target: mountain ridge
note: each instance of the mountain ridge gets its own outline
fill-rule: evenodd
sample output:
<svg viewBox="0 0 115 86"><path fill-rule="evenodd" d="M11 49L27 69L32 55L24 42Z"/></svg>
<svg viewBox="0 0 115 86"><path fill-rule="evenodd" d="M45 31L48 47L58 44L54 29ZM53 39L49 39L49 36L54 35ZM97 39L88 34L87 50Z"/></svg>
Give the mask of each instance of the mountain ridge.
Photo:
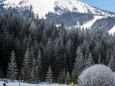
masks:
<svg viewBox="0 0 115 86"><path fill-rule="evenodd" d="M41 0L43 1L39 0L33 0L35 1L31 0L4 0L6 1L2 1L2 5L3 4L5 5L2 7L7 8L11 7L14 8L25 8L30 9L28 8L32 7L32 10L34 14L39 16L39 18L46 18L46 14L50 13L48 12L54 13L60 15L66 12L77 12L82 13L95 14L100 15L111 16L115 16L115 15L111 14L110 13L106 11L106 12L100 9L92 7L78 0L62 0L64 1L60 0Z"/></svg>
<svg viewBox="0 0 115 86"><path fill-rule="evenodd" d="M0 13L2 14L12 12L14 15L18 15L26 17L34 16L35 18L44 19L45 23L52 23L56 25L57 26L61 25L61 24L63 20L64 25L68 28L75 27L75 28L79 26L80 26L81 29L88 29L97 28L104 29L109 31L115 24L115 13L103 10L102 9L90 6L78 0L41 0L22 0L5 0L0 3Z"/></svg>

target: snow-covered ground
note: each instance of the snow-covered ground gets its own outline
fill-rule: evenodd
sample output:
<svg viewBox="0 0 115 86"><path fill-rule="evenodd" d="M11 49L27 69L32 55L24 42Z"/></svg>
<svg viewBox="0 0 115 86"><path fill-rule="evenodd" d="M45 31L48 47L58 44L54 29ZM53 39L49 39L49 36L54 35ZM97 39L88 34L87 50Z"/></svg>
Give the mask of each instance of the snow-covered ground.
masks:
<svg viewBox="0 0 115 86"><path fill-rule="evenodd" d="M20 85L21 86L70 86L68 85L56 84L49 84L45 83L37 84L30 84L21 82ZM8 86L19 86L19 82L9 82L5 85ZM0 81L0 86L3 86L3 81Z"/></svg>
<svg viewBox="0 0 115 86"><path fill-rule="evenodd" d="M39 18L44 18L46 14L48 14L50 12L58 14L63 14L63 12L69 12L67 11L74 12L87 13L91 12L89 13L96 14L100 14L98 15L102 14L105 15L112 16L112 15L107 12L105 12L101 10L94 8L86 4L81 2L82 1L76 0L3 0L3 2L1 3L0 4L4 4L3 5L3 7L7 9L7 8L12 7L12 8L16 8L18 7L22 9L23 7L23 9L26 8L30 8L31 5L32 7L32 9L34 13L39 15ZM56 11L55 9L56 7L60 9L61 10ZM115 16L114 14L113 17L114 16Z"/></svg>
<svg viewBox="0 0 115 86"><path fill-rule="evenodd" d="M105 17L103 16L94 16L94 18L88 22L81 26L81 28L88 29L90 29L92 25L97 21L95 20L97 20Z"/></svg>
<svg viewBox="0 0 115 86"><path fill-rule="evenodd" d="M113 29L111 29L107 32L111 35L113 35L115 32L115 24L112 28Z"/></svg>

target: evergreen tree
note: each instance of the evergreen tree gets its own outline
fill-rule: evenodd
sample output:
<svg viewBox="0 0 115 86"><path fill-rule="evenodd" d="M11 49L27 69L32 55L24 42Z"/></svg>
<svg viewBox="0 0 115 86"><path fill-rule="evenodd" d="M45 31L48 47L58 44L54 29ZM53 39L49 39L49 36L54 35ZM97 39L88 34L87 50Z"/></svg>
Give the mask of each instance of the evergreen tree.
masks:
<svg viewBox="0 0 115 86"><path fill-rule="evenodd" d="M32 46L32 38L30 34L29 34L27 42L27 49L28 47L30 51L31 48Z"/></svg>
<svg viewBox="0 0 115 86"><path fill-rule="evenodd" d="M83 55L81 51L81 48L79 47L76 52L76 59L74 64L74 68L72 72L72 77L75 83L78 78L79 74L83 71L84 67L85 62L84 64L84 62Z"/></svg>
<svg viewBox="0 0 115 86"><path fill-rule="evenodd" d="M71 79L69 72L67 72L65 79L65 83L68 84L72 83L71 82L70 83Z"/></svg>
<svg viewBox="0 0 115 86"><path fill-rule="evenodd" d="M30 70L32 70L32 63L34 62L32 62L35 57L36 59L33 47L31 47L29 59L29 62Z"/></svg>
<svg viewBox="0 0 115 86"><path fill-rule="evenodd" d="M91 66L95 63L94 62L91 54L91 52L86 60L85 64L86 68Z"/></svg>
<svg viewBox="0 0 115 86"><path fill-rule="evenodd" d="M53 73L50 66L49 67L46 77L46 82L51 83L53 82Z"/></svg>
<svg viewBox="0 0 115 86"><path fill-rule="evenodd" d="M109 67L114 71L115 71L115 57L114 59L113 55L111 55L111 58L108 64Z"/></svg>
<svg viewBox="0 0 115 86"><path fill-rule="evenodd" d="M24 57L23 63L22 74L23 79L28 82L30 81L29 78L30 80L31 69L29 64L30 58L30 54L29 49L27 49L25 54Z"/></svg>
<svg viewBox="0 0 115 86"><path fill-rule="evenodd" d="M64 85L66 76L65 72L65 69L63 69L63 72L62 70L58 76L57 81L59 83L63 83Z"/></svg>
<svg viewBox="0 0 115 86"><path fill-rule="evenodd" d="M11 57L10 62L8 68L9 72L8 70L9 75L12 80L16 79L18 70L17 67L16 60L16 56L14 50L11 52Z"/></svg>
<svg viewBox="0 0 115 86"><path fill-rule="evenodd" d="M31 78L31 82L34 83L38 83L40 80L39 73L40 69L39 71L39 65L36 64L38 63L36 59L34 57L33 61L32 66L31 76L30 74Z"/></svg>
<svg viewBox="0 0 115 86"><path fill-rule="evenodd" d="M39 49L39 45L37 40L35 36L34 41L34 48L33 46L34 50L35 57L37 57L37 56Z"/></svg>
<svg viewBox="0 0 115 86"><path fill-rule="evenodd" d="M67 42L66 48L67 54L67 60L68 70L71 74L72 72L73 67L74 63L74 59L75 60L73 56L74 54L73 48L73 44L72 39L69 39Z"/></svg>
<svg viewBox="0 0 115 86"><path fill-rule="evenodd" d="M28 28L32 31L36 29L36 25L35 21L32 21L30 27Z"/></svg>
<svg viewBox="0 0 115 86"><path fill-rule="evenodd" d="M108 65L112 68L113 71L115 71L114 63L115 59L115 35L109 35L107 31L103 33L103 30L100 30L100 28L96 29L92 28L92 30L82 30L82 32L79 28L75 29L67 30L62 21L62 23L60 27L56 27L55 25L51 24L50 23L46 24L43 19L35 19L32 17L25 17L25 18L11 14L8 14L4 15L0 15L0 41L1 39L0 44L1 45L0 50L0 57L1 55L0 62L0 72L1 70L3 76L1 77L6 77L7 73L9 77L9 71L11 74L11 64L10 60L11 50L15 48L15 58L18 69L18 74L20 74L20 70L22 70L22 73L20 77L24 80L28 82L34 81L38 82L39 80L41 81L45 81L47 70L50 64L53 72L53 78L55 82L57 82L61 83L65 77L65 75L67 71L71 74L72 71L72 74L75 81L76 81L79 74L81 70L90 66L95 63L99 63L103 64ZM33 62L35 61L35 58L37 62ZM33 64L36 63L37 65Z"/></svg>
<svg viewBox="0 0 115 86"><path fill-rule="evenodd" d="M41 62L42 64L41 59L41 54L40 49L36 60L36 58L33 58L32 64L31 77L31 82L34 83L38 83L42 80L40 79L41 77L42 71Z"/></svg>
<svg viewBox="0 0 115 86"><path fill-rule="evenodd" d="M37 63L36 68L36 74L37 72L36 77L37 81L40 82L43 74L42 71L43 71L42 64L42 55L40 49L38 53L37 59L36 62L37 60L36 65Z"/></svg>
<svg viewBox="0 0 115 86"><path fill-rule="evenodd" d="M98 63L99 64L101 64L101 58L99 54Z"/></svg>

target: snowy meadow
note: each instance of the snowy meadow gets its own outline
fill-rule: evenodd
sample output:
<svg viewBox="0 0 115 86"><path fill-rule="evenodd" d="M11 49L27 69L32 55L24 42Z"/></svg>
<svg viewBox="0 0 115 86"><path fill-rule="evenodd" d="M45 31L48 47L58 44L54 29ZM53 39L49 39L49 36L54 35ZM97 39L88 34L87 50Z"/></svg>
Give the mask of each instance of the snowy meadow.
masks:
<svg viewBox="0 0 115 86"><path fill-rule="evenodd" d="M20 85L19 84L19 82L9 82L5 85L8 86L69 86L70 85L57 84L50 84L46 83L34 84L30 84L22 82L20 82ZM3 86L3 81L0 81L0 86Z"/></svg>

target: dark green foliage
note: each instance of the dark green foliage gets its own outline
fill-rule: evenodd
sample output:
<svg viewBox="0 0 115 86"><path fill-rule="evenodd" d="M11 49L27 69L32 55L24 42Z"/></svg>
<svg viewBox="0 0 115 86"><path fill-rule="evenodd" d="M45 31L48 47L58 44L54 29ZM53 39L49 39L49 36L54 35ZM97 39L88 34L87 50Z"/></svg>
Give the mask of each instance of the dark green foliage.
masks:
<svg viewBox="0 0 115 86"><path fill-rule="evenodd" d="M83 69L88 67L92 65L93 64L102 63L108 65L115 71L115 65L113 61L111 60L115 60L115 36L108 35L108 33L103 31L103 30L96 29L91 31L89 30L82 30L82 31L78 28L73 28L70 30L66 29L63 22L62 22L61 26L57 27L56 26L52 24L47 23L49 24L44 23L44 20L34 19L33 17L29 17L25 18L19 16L15 16L11 14L6 14L8 15L0 15L0 69L2 69L3 75L2 77L6 77L7 74L8 64L10 62L10 58L12 50L16 51L15 52L16 58L16 63L18 71L18 76L16 77L20 77L19 76L26 81L36 83L34 82L45 81L46 79L47 73L49 66L51 67L53 76L53 82L65 83L64 77L65 78L68 72L69 76L70 75L71 79L77 80L78 75ZM72 75L76 75L76 77L72 77Z"/></svg>
<svg viewBox="0 0 115 86"><path fill-rule="evenodd" d="M46 77L46 82L51 83L49 84L53 83L53 73L51 67L49 67Z"/></svg>
<svg viewBox="0 0 115 86"><path fill-rule="evenodd" d="M11 52L11 54L10 61L8 65L8 74L6 75L10 75L7 77L13 80L15 80L17 76L17 72L19 72L17 70L16 57L14 50Z"/></svg>

